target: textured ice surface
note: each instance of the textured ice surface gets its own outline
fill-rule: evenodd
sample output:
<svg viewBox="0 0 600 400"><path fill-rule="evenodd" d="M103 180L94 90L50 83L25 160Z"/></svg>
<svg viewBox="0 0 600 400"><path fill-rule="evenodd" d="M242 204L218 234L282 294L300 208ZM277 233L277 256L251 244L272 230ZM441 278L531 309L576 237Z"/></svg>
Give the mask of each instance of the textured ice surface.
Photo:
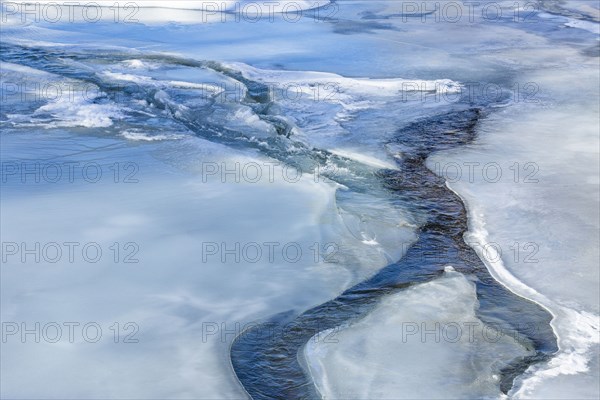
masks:
<svg viewBox="0 0 600 400"><path fill-rule="evenodd" d="M547 396L567 398L595 398L599 391L598 374L600 284L598 264L599 256L599 141L598 130L599 112L597 59L588 58L564 48L534 50L542 54L554 53L569 57L569 61L524 75L524 79L536 83L542 90L535 103L514 104L502 110L482 123L480 139L467 149L433 157L430 161L431 168L453 162L463 166L463 177L457 180L452 176L450 186L466 200L470 213L472 235L466 239L481 249L487 244L497 244L501 252L487 261L498 279L516 292L541 303L555 315L553 326L559 338L560 353L545 367L536 368L537 374L525 381L516 396L543 398ZM495 162L503 175L498 180L494 171L485 176L483 168ZM472 174L472 183L465 163L478 163ZM486 254L480 251L485 260Z"/></svg>
<svg viewBox="0 0 600 400"><path fill-rule="evenodd" d="M310 245L332 241L322 230L323 218L335 228L333 187L306 178L294 184L276 181L250 184L222 183L220 178L203 182L201 162L258 161L198 139L131 144L119 139L89 137L84 148L74 136L51 130L30 134L22 133L2 138L3 161L24 156L51 157L59 163L69 161L72 153L83 152L89 156L76 158L80 162L99 162L107 168L115 162L125 163L134 159L138 166L137 183L113 183L112 176L95 184L79 180L72 184L22 185L15 179L2 189L2 236L4 241L34 243L97 242L105 253L98 263L62 260L56 264L38 263L30 256L25 263L11 256L2 268L2 321L25 321L31 327L36 323L79 321L99 323L105 333L99 343L86 343L79 335L75 344L62 341L57 344L11 341L2 345L3 397L71 397L200 398L240 398L242 394L229 367L228 344L245 324L271 314L315 305L335 295L352 277L340 264L315 262ZM299 243L305 255L296 263L284 262L280 253L272 263L265 256L258 262L236 262L232 255L224 263L212 257L203 263L202 242L256 243L260 242ZM108 329L114 322L138 324L137 344L113 343L113 332ZM115 263L109 247L114 243L137 243L139 263ZM203 339L207 324L219 326L219 331ZM369 247L354 239L352 248ZM266 214L273 223L262 224ZM28 145L35 140L42 149Z"/></svg>
<svg viewBox="0 0 600 400"><path fill-rule="evenodd" d="M475 315L478 305L474 285L450 267L439 279L387 296L363 319L346 327L337 328L329 332L324 332L310 340L305 349L305 355L309 369L321 394L327 399L399 399L490 398L502 397L498 387L499 370L512 358L525 355L526 351L514 339L485 325Z"/></svg>

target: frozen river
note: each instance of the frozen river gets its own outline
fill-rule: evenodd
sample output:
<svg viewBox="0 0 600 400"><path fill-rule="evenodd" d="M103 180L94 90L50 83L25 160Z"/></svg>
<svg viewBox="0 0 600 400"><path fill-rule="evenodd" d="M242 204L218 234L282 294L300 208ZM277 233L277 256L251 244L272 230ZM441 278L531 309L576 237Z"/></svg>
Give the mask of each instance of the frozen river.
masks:
<svg viewBox="0 0 600 400"><path fill-rule="evenodd" d="M600 204L600 12L595 1L529 1L429 2L328 0L262 2L230 1L154 1L79 3L2 1L0 50L1 242L2 398L112 399L328 399L597 398L600 394L600 280L599 276Z"/></svg>

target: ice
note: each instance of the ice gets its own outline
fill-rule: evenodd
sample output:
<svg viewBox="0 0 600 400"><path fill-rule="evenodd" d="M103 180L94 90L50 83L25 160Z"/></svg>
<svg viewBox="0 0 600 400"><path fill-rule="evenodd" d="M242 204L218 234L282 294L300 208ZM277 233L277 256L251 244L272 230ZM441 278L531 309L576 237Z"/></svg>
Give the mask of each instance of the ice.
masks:
<svg viewBox="0 0 600 400"><path fill-rule="evenodd" d="M515 1L501 1L505 19L485 22L477 5L474 21L451 23L403 17L398 1L338 1L318 18L310 18L324 2L293 1L307 12L295 23L287 21L284 8L292 3L280 1L273 20L235 20L234 1L219 1L227 12L214 12L206 2L140 2L135 21L115 23L112 2L102 2L102 18L91 27L76 7L75 22L25 21L3 1L2 56L7 58L12 44L60 58L59 66L113 85L143 88L129 102L117 103L104 93L84 98L77 90L74 100L19 101L20 92L2 99L2 162L93 162L109 168L115 161L139 165L139 182L128 187L111 181L21 185L18 175L2 188L2 241L99 241L105 249L115 241L139 243L141 264L117 264L107 259L97 264L2 264L2 321L97 321L106 331L101 343L12 343L2 346L2 397L240 398L245 396L230 367L229 348L238 324L261 321L283 311L297 313L328 300L400 257L417 236L419 221L410 208L393 203L382 189L364 184L359 192L309 172L297 183L263 178L256 183L226 181L219 173L205 182L207 163L279 163L274 172L280 177L286 166L255 149L232 148L197 138L216 126L215 141L229 132L240 132L267 152L276 132L258 113L279 117L292 127L290 140L330 152L365 169L396 169L394 149L385 145L404 124L453 106L443 95L463 91L467 82L500 84L513 98L489 108L474 145L431 157L430 168L453 161L463 166L463 177L447 184L467 202L471 232L465 239L475 247L494 277L513 291L544 306L555 318L552 324L561 348L556 357L527 371L509 395L516 398L598 398L598 284L598 91L597 36L598 7L586 1L545 2L534 23L514 22ZM475 315L477 303L471 283L448 267L441 279L387 296L373 312L336 333L339 343L312 342L305 348L312 375L323 394L333 398L464 397L499 397L497 368L524 351L510 336L498 342L437 343L411 336L408 343L399 343L398 326L410 321L480 322ZM260 242L273 240L298 242L310 257L298 263L202 263L201 242ZM209 68L191 66L207 60L272 87L273 104L211 103L237 81ZM10 62L2 62L3 97L9 83L57 82L76 87L83 82ZM139 344L114 344L110 327L115 321L139 323ZM480 170L472 183L463 162L498 163L504 174L499 183L485 182ZM202 339L205 324L224 324L231 332ZM310 247L316 242L335 250L332 258L322 252L316 262ZM479 249L492 241L503 249L500 258ZM533 103L523 90L528 82L537 85ZM22 61L43 63L44 57L34 51ZM285 98L281 89L289 86L301 99ZM336 166L337 177L349 177L353 169ZM337 88L315 98L314 88ZM81 61L88 53L101 55L96 62ZM522 181L538 166L534 184ZM523 263L533 247L535 263ZM242 97L249 93L244 85L234 89ZM514 163L521 173L514 182ZM514 243L520 251L515 262Z"/></svg>
<svg viewBox="0 0 600 400"><path fill-rule="evenodd" d="M67 79L58 75L9 63L1 63L3 71L2 82L3 101L7 104L11 103L20 105L27 104L35 108L29 114L13 113L7 115L10 122L24 126L42 126L46 128L67 127L85 127L89 128L108 127L112 125L114 120L122 119L124 109L107 99L105 94L95 85L71 79Z"/></svg>
<svg viewBox="0 0 600 400"><path fill-rule="evenodd" d="M160 141L144 142L144 146L126 147L117 139L88 139L88 160L79 156L78 162L99 161L89 147L103 148L102 163L135 161L139 167L136 184L115 184L112 175L94 185L79 179L74 184L46 185L48 190L21 185L18 178L2 188L2 241L39 243L75 241L100 243L105 255L98 263L74 262L36 263L31 256L25 264L11 258L2 267L2 321L42 322L95 321L105 332L99 344L86 343L79 335L74 345L63 340L57 344L13 341L2 346L3 397L81 397L190 398L239 398L244 396L230 369L228 345L236 334L213 334L203 341L204 324L222 324L231 330L275 313L315 305L333 296L352 278L342 264L315 262L310 245L336 241L322 231L322 218L335 221L334 188L323 182L317 183L308 176L293 184L279 180L270 183L266 175L259 183L222 182L220 175L203 182L202 162L265 162L198 139L171 141L171 148L163 148ZM278 242L300 242L305 255L296 263L285 262L279 255L273 263L264 258L256 263L213 260L202 263L202 242L248 243ZM109 247L114 242L134 242L140 245L137 264L115 264ZM139 344L113 343L112 323L137 322ZM55 162L67 161L76 148L64 146L71 141L49 130L46 134L46 148L56 148ZM34 136L23 134L2 139L2 149L17 157ZM261 224L265 215L279 223ZM273 169L279 177L282 171L280 167ZM364 246L356 240L352 248ZM12 159L5 152L3 162Z"/></svg>
<svg viewBox="0 0 600 400"><path fill-rule="evenodd" d="M138 131L132 130L125 130L121 135L125 138L129 140L136 141L152 141L169 140L183 139L185 136L177 134L160 134L150 135L146 133Z"/></svg>
<svg viewBox="0 0 600 400"><path fill-rule="evenodd" d="M600 285L598 265L599 217L599 142L598 131L599 111L597 61L563 48L554 48L553 52L570 56L570 62L557 69L547 69L527 74L523 78L544 88L536 102L516 103L489 117L482 125L480 139L468 149L436 156L429 161L433 170L435 163L478 163L482 167L489 163L498 163L504 176L497 183L485 178L479 169L470 183L465 166L463 178L448 184L468 203L471 235L467 240L481 247L489 243L497 243L502 252L486 259L493 276L512 290L543 305L555 316L552 325L559 339L560 352L546 365L532 369L513 395L520 398L542 398L553 392L552 397L569 398L597 398L598 383L584 377L598 376ZM522 251L518 254L514 252L515 245ZM515 176L515 165L521 173ZM529 171L523 170L529 162Z"/></svg>
<svg viewBox="0 0 600 400"><path fill-rule="evenodd" d="M0 67L4 74L12 72L16 73L22 78L33 75L37 77L41 77L45 78L52 77L56 77L56 75L43 71L29 67L21 65L8 62L0 61Z"/></svg>
<svg viewBox="0 0 600 400"><path fill-rule="evenodd" d="M246 77L264 82L275 83L281 85L289 85L305 94L314 94L314 85L325 84L337 85L342 94L347 93L354 95L391 96L398 96L401 91L419 91L448 93L460 91L460 84L447 79L428 81L424 80L392 79L348 78L336 74L310 71L286 71L262 70L238 63L225 63L225 65L240 71ZM323 101L328 101L329 97L324 97ZM333 100L337 100L334 96Z"/></svg>
<svg viewBox="0 0 600 400"><path fill-rule="evenodd" d="M413 240L415 227L409 223L410 217L373 193L344 199L335 194L340 186L306 171L299 181L283 180L283 164L250 151L237 151L182 133L181 126L142 124L140 119L117 119L112 126L89 126L82 132L58 124L48 128L16 126L2 138L2 162L19 162L24 159L45 165L67 162L80 162L74 183L66 177L57 184L42 181L39 185L22 185L20 175L10 176L2 191L2 235L4 242L27 243L97 242L106 256L98 263L81 262L37 263L30 257L23 263L13 257L2 265L2 321L25 321L29 329L35 322L60 324L71 321L96 322L105 332L100 343L87 343L78 336L76 343L21 343L18 339L2 346L3 396L82 398L93 396L151 398L243 398L243 392L231 370L228 348L234 337L249 323L257 322L281 312L299 312L329 299L402 255L403 243ZM290 263L278 256L275 261L235 262L233 258L202 263L202 246L206 242L227 244L263 242L299 243L304 255L300 262ZM265 169L257 182L220 174L206 176L206 164L224 169L252 164L273 165L273 182ZM139 264L114 263L109 247L116 243L134 243L139 246ZM116 321L122 326L130 321L139 325L138 344L113 343L111 327ZM123 167L133 162L137 166L136 183L115 182L114 162ZM79 175L85 163L101 163L104 179L97 183L88 182ZM219 331L204 338L208 326L219 326ZM159 90L156 95L167 102L170 96ZM243 122L243 127L255 121L255 116ZM146 108L151 117L156 110ZM377 242L364 243L367 237ZM320 249L315 257L315 242Z"/></svg>
<svg viewBox="0 0 600 400"><path fill-rule="evenodd" d="M46 128L54 127L108 127L113 124L113 120L122 118L121 108L113 104L100 104L94 103L94 99L88 99L82 94L76 94L73 99L65 100L61 100L42 106L34 112L34 116L39 116L50 115L50 121L43 121Z"/></svg>
<svg viewBox="0 0 600 400"><path fill-rule="evenodd" d="M566 23L565 22L565 26L581 29L591 32L591 33L600 34L600 25L597 23L592 22L573 19L570 19L570 21Z"/></svg>
<svg viewBox="0 0 600 400"><path fill-rule="evenodd" d="M323 398L328 399L362 398L387 399L501 398L498 387L499 371L510 359L527 354L526 350L510 336L499 333L484 324L475 314L478 306L474 284L449 266L441 278L385 297L366 317L345 327L337 328L330 332L323 332L309 341L304 352L309 369Z"/></svg>
<svg viewBox="0 0 600 400"><path fill-rule="evenodd" d="M364 164L379 168L386 169L397 169L397 165L391 161L387 162L383 162L375 157L370 157L370 156L360 152L358 150L350 151L342 149L331 149L330 151L335 154L352 159L356 160Z"/></svg>

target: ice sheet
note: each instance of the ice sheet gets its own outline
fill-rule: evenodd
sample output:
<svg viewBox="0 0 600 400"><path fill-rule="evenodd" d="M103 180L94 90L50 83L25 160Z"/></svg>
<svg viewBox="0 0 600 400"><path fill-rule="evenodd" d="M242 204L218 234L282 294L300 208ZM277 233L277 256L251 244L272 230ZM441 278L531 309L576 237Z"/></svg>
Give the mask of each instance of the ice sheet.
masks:
<svg viewBox="0 0 600 400"><path fill-rule="evenodd" d="M463 197L469 208L471 236L466 240L478 244L480 251L486 244L494 244L502 252L480 252L497 279L515 292L538 302L549 309L555 317L552 325L559 338L560 352L548 365L533 369L513 396L527 398L542 398L552 391L554 397L567 398L571 397L592 398L598 394L598 382L584 377L598 376L600 285L598 265L599 217L599 178L598 95L595 88L599 85L596 61L574 54L569 65L556 70L548 69L530 74L525 78L546 89L536 103L516 103L489 118L481 127L481 137L473 146L460 153L441 154L432 158L429 165L432 169L453 162L462 167L463 179L451 179L449 186ZM497 180L495 172L486 177L483 168L494 163L503 176ZM478 163L472 174L468 174L467 163ZM576 70L578 80L571 79Z"/></svg>
<svg viewBox="0 0 600 400"><path fill-rule="evenodd" d="M311 373L320 392L325 399L365 398L376 399L395 399L498 398L503 396L498 389L499 370L511 359L528 353L511 337L500 333L482 323L474 314L478 306L474 284L448 266L443 276L436 280L385 297L369 315L350 326L337 328L329 332L323 332L308 342L304 353Z"/></svg>

